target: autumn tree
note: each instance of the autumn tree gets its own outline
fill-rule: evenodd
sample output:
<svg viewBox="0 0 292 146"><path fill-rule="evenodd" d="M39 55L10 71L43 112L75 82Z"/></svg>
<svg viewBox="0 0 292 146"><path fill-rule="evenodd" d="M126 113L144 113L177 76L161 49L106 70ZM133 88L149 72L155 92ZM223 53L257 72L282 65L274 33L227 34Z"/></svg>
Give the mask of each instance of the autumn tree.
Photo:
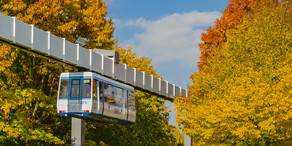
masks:
<svg viewBox="0 0 292 146"><path fill-rule="evenodd" d="M223 15L221 18L217 19L214 26L208 28L206 32L202 33L201 39L202 41L203 42L199 44L200 52L201 50L200 62L198 62L197 66L200 71L205 71L204 69L210 59L216 52L220 51L220 47L225 44L225 43L228 39L227 32L229 30L237 27L237 25L241 24L244 17L252 14L263 5L265 4L277 2L281 3L282 2L286 0L277 1L279 0L230 0L230 5L229 3L226 8L223 12L222 11Z"/></svg>
<svg viewBox="0 0 292 146"><path fill-rule="evenodd" d="M54 63L49 63L46 60L38 58L34 58L25 53L18 52L6 45L1 45L0 62L0 91L1 89L0 102L0 136L1 134L0 144L9 145L10 141L14 141L18 144L22 145L22 143L33 144L51 143L60 144L65 142L69 135L63 131L67 131L68 127L64 127L61 123L70 123L70 121L63 119L58 119L55 109L56 97L56 91L58 83L58 77L61 70L67 70L62 66L58 66ZM52 127L51 123L57 123Z"/></svg>
<svg viewBox="0 0 292 146"><path fill-rule="evenodd" d="M70 119L57 115L55 110L57 87L60 73L64 71L74 71L73 67L67 67L53 61L41 58L36 55L30 54L16 49L5 44L0 44L0 86L1 90L0 111L0 144L28 144L32 145L59 144L70 143ZM4 0L0 2L0 12L12 16L16 16L17 19L30 24L34 24L37 27L46 31L50 31L54 34L60 37L64 37L71 42L75 42L79 39L86 40L84 47L91 48L95 48L112 49L113 42L112 35L114 29L113 24L111 19L105 19L107 4L100 0L75 0L71 1L65 0L38 0L34 1L20 0Z"/></svg>
<svg viewBox="0 0 292 146"><path fill-rule="evenodd" d="M75 43L78 39L82 39L86 40L86 44L84 47L91 49L94 48L111 49L113 42L112 35L114 30L113 23L111 19L106 19L105 17L107 14L106 10L107 6L106 2L99 0L36 0L32 1L22 0L3 0L0 4L0 12L11 16L15 16L19 20L29 24L33 24L37 27L43 30L47 31L51 31L51 33Z"/></svg>
<svg viewBox="0 0 292 146"><path fill-rule="evenodd" d="M242 23L235 28L227 31L226 36L228 38L225 44L220 47L220 51L210 58L208 64L203 71L196 72L193 76L193 85L190 91L189 98L185 97L181 97L176 100L177 122L181 127L185 134L190 135L198 145L222 144L258 145L265 145L285 143L292 139L292 82L292 29L292 10L290 1L286 1L281 3L276 2L264 5L259 9L253 12L255 14L244 17Z"/></svg>

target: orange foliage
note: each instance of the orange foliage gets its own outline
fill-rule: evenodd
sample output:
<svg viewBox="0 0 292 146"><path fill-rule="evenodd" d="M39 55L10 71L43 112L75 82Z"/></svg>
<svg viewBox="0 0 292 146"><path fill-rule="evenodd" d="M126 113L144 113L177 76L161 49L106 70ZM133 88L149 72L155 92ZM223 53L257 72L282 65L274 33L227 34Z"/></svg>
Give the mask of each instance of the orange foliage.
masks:
<svg viewBox="0 0 292 146"><path fill-rule="evenodd" d="M207 64L208 60L210 60L210 57L214 55L227 40L227 36L226 35L227 31L231 29L236 28L238 24L241 24L244 16L252 14L255 10L260 8L262 4L270 2L275 2L275 0L230 0L230 4L228 4L226 8L223 12L223 16L215 21L215 26L211 27L208 28L206 33L202 33L201 39L203 42L199 44L199 45L201 52L200 61L197 66L200 71L205 71L204 68Z"/></svg>
<svg viewBox="0 0 292 146"><path fill-rule="evenodd" d="M16 16L18 20L25 22L25 23L34 24L36 27L46 31L50 31L56 36L63 37L72 42L76 42L77 39L86 39L86 48L91 48L111 49L113 44L112 35L114 30L113 23L111 19L106 19L105 17L107 14L106 10L108 6L107 7L107 3L100 0L36 0L32 1L24 0L16 0L6 1L0 1L0 12L12 16Z"/></svg>
<svg viewBox="0 0 292 146"><path fill-rule="evenodd" d="M216 22L216 26L208 30L211 34L205 34L211 42L217 34L217 46L213 45L213 56L209 55L209 60L202 70L193 74L192 79L193 86L189 86L189 97L179 97L175 99L176 110L177 114L177 122L180 126L185 134L189 135L193 138L195 145L279 145L291 145L292 133L291 125L292 113L290 109L292 108L292 73L292 44L292 22L292 12L290 0L282 1L278 1L261 3L260 7L250 8L249 12L245 15L236 16L236 13L231 14L224 12L224 16ZM227 23L227 16L236 17L232 22L236 22L237 24L228 23L228 27L219 24ZM223 40L219 35L227 35ZM229 5L229 13L232 10Z"/></svg>

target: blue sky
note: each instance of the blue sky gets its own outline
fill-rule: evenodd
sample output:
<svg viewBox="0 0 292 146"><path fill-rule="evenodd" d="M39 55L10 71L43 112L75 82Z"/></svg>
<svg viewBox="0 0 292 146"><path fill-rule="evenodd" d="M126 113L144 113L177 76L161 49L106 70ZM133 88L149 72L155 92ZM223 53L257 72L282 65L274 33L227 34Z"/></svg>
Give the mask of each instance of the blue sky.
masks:
<svg viewBox="0 0 292 146"><path fill-rule="evenodd" d="M152 58L152 63L154 67L163 78L165 80L180 86L185 89L187 84L191 84L189 77L194 71L197 71L197 63L199 60L200 53L198 45L200 42L201 33L205 31L209 26L213 26L216 19L222 16L222 12L226 7L230 0L149 0L106 0L109 6L107 10L108 14L107 17L113 17L115 28L114 37L118 38L121 46L125 48L128 46L132 46L134 51L140 56L144 56Z"/></svg>

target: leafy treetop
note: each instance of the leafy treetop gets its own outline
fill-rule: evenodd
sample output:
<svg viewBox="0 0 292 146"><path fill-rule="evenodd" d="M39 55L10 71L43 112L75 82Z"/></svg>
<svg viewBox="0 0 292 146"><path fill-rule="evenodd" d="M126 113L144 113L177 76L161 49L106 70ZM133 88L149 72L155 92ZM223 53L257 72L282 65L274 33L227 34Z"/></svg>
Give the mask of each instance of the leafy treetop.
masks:
<svg viewBox="0 0 292 146"><path fill-rule="evenodd" d="M230 30L226 34L228 38L226 43L220 47L220 52L218 52L208 61L209 65L205 67L205 70L194 73L193 80L193 85L190 89L190 97L181 97L176 99L177 122L185 133L191 136L197 144L205 145L216 144L264 145L284 143L292 139L292 110L291 112L292 104L292 55L292 12L291 5L288 1L284 3L275 3L264 5L250 16L244 17L243 22L234 29Z"/></svg>

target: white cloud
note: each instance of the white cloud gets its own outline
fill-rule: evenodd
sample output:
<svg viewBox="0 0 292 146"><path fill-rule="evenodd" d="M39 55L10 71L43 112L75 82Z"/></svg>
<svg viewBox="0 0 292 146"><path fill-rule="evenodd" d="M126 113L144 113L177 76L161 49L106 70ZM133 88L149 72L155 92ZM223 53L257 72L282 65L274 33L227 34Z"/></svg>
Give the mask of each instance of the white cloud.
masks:
<svg viewBox="0 0 292 146"><path fill-rule="evenodd" d="M133 46L134 50L140 55L152 57L154 64L169 61L179 61L181 65L194 66L199 60L200 52L198 46L200 42L200 38L201 34L208 26L213 25L215 20L221 16L221 12L200 12L195 11L187 13L177 13L165 16L159 19L160 20L151 21L141 18L124 22L120 20L116 20L115 23L119 29L124 27L129 28L133 27L140 28L144 32L135 34L132 39L129 40L125 43L131 43L122 45L129 45Z"/></svg>

